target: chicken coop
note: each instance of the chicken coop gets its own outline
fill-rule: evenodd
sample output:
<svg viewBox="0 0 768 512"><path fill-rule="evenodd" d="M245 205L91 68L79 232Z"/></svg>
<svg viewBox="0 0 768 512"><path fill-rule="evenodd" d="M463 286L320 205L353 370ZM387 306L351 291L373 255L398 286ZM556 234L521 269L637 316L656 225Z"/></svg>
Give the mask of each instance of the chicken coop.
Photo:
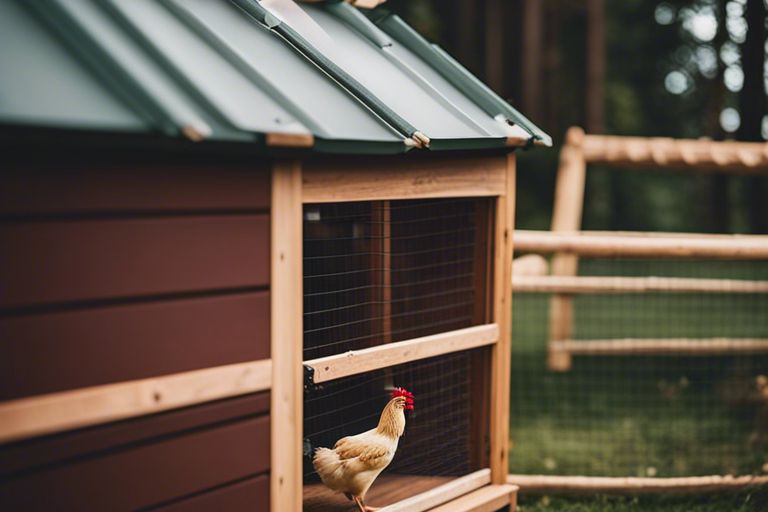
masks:
<svg viewBox="0 0 768 512"><path fill-rule="evenodd" d="M312 466L312 451L374 427L393 387L407 387L416 400L393 460L365 496L367 505L411 512L514 509L516 487L507 483L510 367L511 266L516 149L552 143L541 131L445 53L384 8L361 10L348 3L239 0L2 0L0 4L0 124L3 159L0 192L0 510L146 510L169 512L208 510L356 510L355 503L323 486Z"/></svg>
<svg viewBox="0 0 768 512"><path fill-rule="evenodd" d="M572 127L561 151L551 232L517 231L515 249L526 254L514 271L512 386L512 482L537 492L698 493L739 489L768 485L768 243L767 235L582 231L582 211L595 196L590 194L590 175L624 172L628 180L642 172L677 190L690 190L692 198L700 196L701 185L716 176L729 176L735 181L768 180L768 155L765 144L590 135ZM643 193L637 180L637 201L664 200Z"/></svg>

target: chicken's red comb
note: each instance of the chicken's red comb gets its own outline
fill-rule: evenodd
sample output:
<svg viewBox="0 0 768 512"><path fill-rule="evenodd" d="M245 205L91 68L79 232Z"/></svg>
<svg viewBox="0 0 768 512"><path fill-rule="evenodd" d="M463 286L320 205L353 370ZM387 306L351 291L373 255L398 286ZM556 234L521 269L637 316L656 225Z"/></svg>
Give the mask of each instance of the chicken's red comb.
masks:
<svg viewBox="0 0 768 512"><path fill-rule="evenodd" d="M405 410L414 410L414 396L412 393L401 387L397 387L399 388L394 388L391 394L392 398L400 397L404 397L406 399L406 403Z"/></svg>

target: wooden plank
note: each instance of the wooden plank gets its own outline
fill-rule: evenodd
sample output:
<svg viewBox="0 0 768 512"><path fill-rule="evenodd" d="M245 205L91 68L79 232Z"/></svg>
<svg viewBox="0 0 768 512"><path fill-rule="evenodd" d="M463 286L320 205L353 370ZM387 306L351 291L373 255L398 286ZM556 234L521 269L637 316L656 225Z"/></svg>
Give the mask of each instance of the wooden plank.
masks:
<svg viewBox="0 0 768 512"><path fill-rule="evenodd" d="M0 307L5 308L45 304L95 300L237 288L265 286L269 284L269 215L253 215L166 217L143 219L122 219L52 222L31 222L5 223L0 228L0 290Z"/></svg>
<svg viewBox="0 0 768 512"><path fill-rule="evenodd" d="M180 161L175 154L175 160L161 163L156 160L139 162L108 160L95 160L68 163L65 171L59 162L51 160L43 163L16 162L6 165L0 175L0 216L61 215L107 215L135 213L267 210L270 204L270 170L264 163L250 159L247 164L227 162L225 169L220 161Z"/></svg>
<svg viewBox="0 0 768 512"><path fill-rule="evenodd" d="M314 382L319 383L390 367L405 363L493 344L499 339L499 326L494 323L467 328L364 349L351 351L341 354L304 361L305 365L311 366L314 370Z"/></svg>
<svg viewBox="0 0 768 512"><path fill-rule="evenodd" d="M768 174L768 144L744 142L718 142L706 140L631 137L596 135L586 135L583 143L584 157L589 162L616 166L640 168L680 168L729 174Z"/></svg>
<svg viewBox="0 0 768 512"><path fill-rule="evenodd" d="M768 352L768 339L752 338L679 338L658 339L644 338L623 338L621 339L582 340L558 340L553 343L553 350L566 350L574 355L697 355L703 356L729 354L755 354Z"/></svg>
<svg viewBox="0 0 768 512"><path fill-rule="evenodd" d="M272 198L272 268L271 349L274 367L272 386L272 418L271 433L272 451L270 496L272 512L300 512L302 503L301 490L302 486L303 376L302 360L303 344L303 321L302 222L301 183L302 171L299 161L277 161L273 169Z"/></svg>
<svg viewBox="0 0 768 512"><path fill-rule="evenodd" d="M561 476L543 475L509 475L509 482L520 486L522 493L600 493L623 494L654 493L689 493L718 492L743 489L752 486L761 486L768 485L768 476L743 476L721 475L674 478L612 477Z"/></svg>
<svg viewBox="0 0 768 512"><path fill-rule="evenodd" d="M379 512L420 512L431 509L442 504L471 492L490 483L490 469L486 468L472 473L468 475L454 479L449 482L412 497L382 508Z"/></svg>
<svg viewBox="0 0 768 512"><path fill-rule="evenodd" d="M545 231L529 231L519 230L515 232L516 247L519 252L547 253L566 252L583 256L604 257L659 257L709 259L768 259L768 235L689 236L630 236L595 234L588 231L568 233L553 233Z"/></svg>
<svg viewBox="0 0 768 512"><path fill-rule="evenodd" d="M492 319L499 325L499 341L493 345L491 353L490 392L490 459L492 484L505 484L509 465L509 419L511 352L511 288L513 249L513 239L515 200L515 155L510 153L507 163L505 195L499 196L496 202L494 227L493 292Z"/></svg>
<svg viewBox="0 0 768 512"><path fill-rule="evenodd" d="M399 506L403 502L409 502L411 497L418 496L455 480L454 478L447 476L433 476L395 473L387 470L377 478L366 496L366 505L373 507L385 507L380 510L389 510L390 506ZM303 512L351 512L358 509L342 494L331 490L321 483L313 483L303 486Z"/></svg>
<svg viewBox="0 0 768 512"><path fill-rule="evenodd" d="M260 392L147 416L139 417L90 428L64 432L18 443L0 445L0 479L17 477L20 472L30 473L77 458L93 457L121 446L145 444L159 438L171 436L265 414L269 412L269 392Z"/></svg>
<svg viewBox="0 0 768 512"><path fill-rule="evenodd" d="M308 203L427 198L497 196L505 193L505 161L503 157L454 157L449 160L437 158L425 159L396 157L380 157L376 159L351 159L343 162L337 161L314 160L305 164L303 175L303 202Z"/></svg>
<svg viewBox="0 0 768 512"><path fill-rule="evenodd" d="M159 377L99 386L20 399L0 403L0 443L149 414L263 390L269 389L272 375L272 364L270 359L198 370Z"/></svg>
<svg viewBox="0 0 768 512"><path fill-rule="evenodd" d="M0 401L53 392L152 377L243 362L270 358L269 327L269 292L261 292L169 301L154 302L26 315L0 317Z"/></svg>
<svg viewBox="0 0 768 512"><path fill-rule="evenodd" d="M768 281L663 277L568 276L547 276L515 275L513 288L513 292L543 293L582 294L631 293L647 293L664 292L687 293L710 293L745 294L768 293Z"/></svg>
<svg viewBox="0 0 768 512"><path fill-rule="evenodd" d="M515 502L514 496L518 490L518 486L501 484L487 486L436 508L433 509L429 512L495 512Z"/></svg>
<svg viewBox="0 0 768 512"><path fill-rule="evenodd" d="M247 512L268 510L269 506L269 475L253 477L241 482L201 494L196 494L190 497L166 506L162 506L153 510L153 512L209 512L215 510L230 512Z"/></svg>
<svg viewBox="0 0 768 512"><path fill-rule="evenodd" d="M566 143L561 151L556 183L552 225L552 232L572 232L580 229L582 220L586 173L586 163L584 159L582 146L585 133L579 128L569 128L566 137ZM555 295L550 299L549 316L549 332L547 356L548 369L556 371L566 371L570 366L571 362L567 352L557 352L552 350L552 340L571 338L573 329L573 304L571 296ZM552 260L551 271L554 276L573 276L577 274L578 266L578 256L573 254L556 253Z"/></svg>
<svg viewBox="0 0 768 512"><path fill-rule="evenodd" d="M263 416L175 437L161 438L152 443L129 446L106 452L96 457L80 459L12 479L0 485L0 507L4 510L35 511L66 510L106 510L120 512L140 509L159 504L267 471L269 462L269 417Z"/></svg>

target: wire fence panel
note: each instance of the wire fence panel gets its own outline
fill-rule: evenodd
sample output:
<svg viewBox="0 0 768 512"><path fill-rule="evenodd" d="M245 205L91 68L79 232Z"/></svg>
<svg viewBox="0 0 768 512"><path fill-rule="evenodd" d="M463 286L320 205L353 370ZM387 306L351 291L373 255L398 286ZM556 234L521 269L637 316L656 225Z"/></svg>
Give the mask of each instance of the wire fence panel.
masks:
<svg viewBox="0 0 768 512"><path fill-rule="evenodd" d="M515 293L513 303L512 438L511 473L527 474L638 477L678 477L708 475L758 475L768 473L768 356L763 346L738 353L731 349L742 341L768 342L768 293L729 293L725 290L706 292L601 293L572 295L573 307L572 339L558 346L573 347L571 368L560 372L547 369L547 350L550 322L550 293ZM768 262L743 262L636 259L580 259L580 276L660 277L768 281ZM713 355L711 344L725 341L726 348ZM597 353L607 345L614 345L609 355Z"/></svg>

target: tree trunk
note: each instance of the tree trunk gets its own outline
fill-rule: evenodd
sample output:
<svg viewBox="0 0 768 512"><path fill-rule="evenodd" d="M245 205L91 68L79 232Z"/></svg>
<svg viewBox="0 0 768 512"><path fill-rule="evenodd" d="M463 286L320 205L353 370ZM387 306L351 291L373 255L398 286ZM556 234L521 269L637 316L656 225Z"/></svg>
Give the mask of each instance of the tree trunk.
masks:
<svg viewBox="0 0 768 512"><path fill-rule="evenodd" d="M765 27L766 11L764 0L747 0L746 17L748 28L746 39L742 47L742 58L744 77L744 84L739 96L739 104L741 116L741 124L737 135L740 140L749 141L762 141L762 122L766 112L766 95L764 83L764 68L766 33ZM754 233L768 233L768 194L765 177L747 177L746 200L751 230Z"/></svg>
<svg viewBox="0 0 768 512"><path fill-rule="evenodd" d="M605 29L605 11L604 0L587 0L587 66L586 89L586 132L600 134L605 132L605 92L606 58Z"/></svg>

